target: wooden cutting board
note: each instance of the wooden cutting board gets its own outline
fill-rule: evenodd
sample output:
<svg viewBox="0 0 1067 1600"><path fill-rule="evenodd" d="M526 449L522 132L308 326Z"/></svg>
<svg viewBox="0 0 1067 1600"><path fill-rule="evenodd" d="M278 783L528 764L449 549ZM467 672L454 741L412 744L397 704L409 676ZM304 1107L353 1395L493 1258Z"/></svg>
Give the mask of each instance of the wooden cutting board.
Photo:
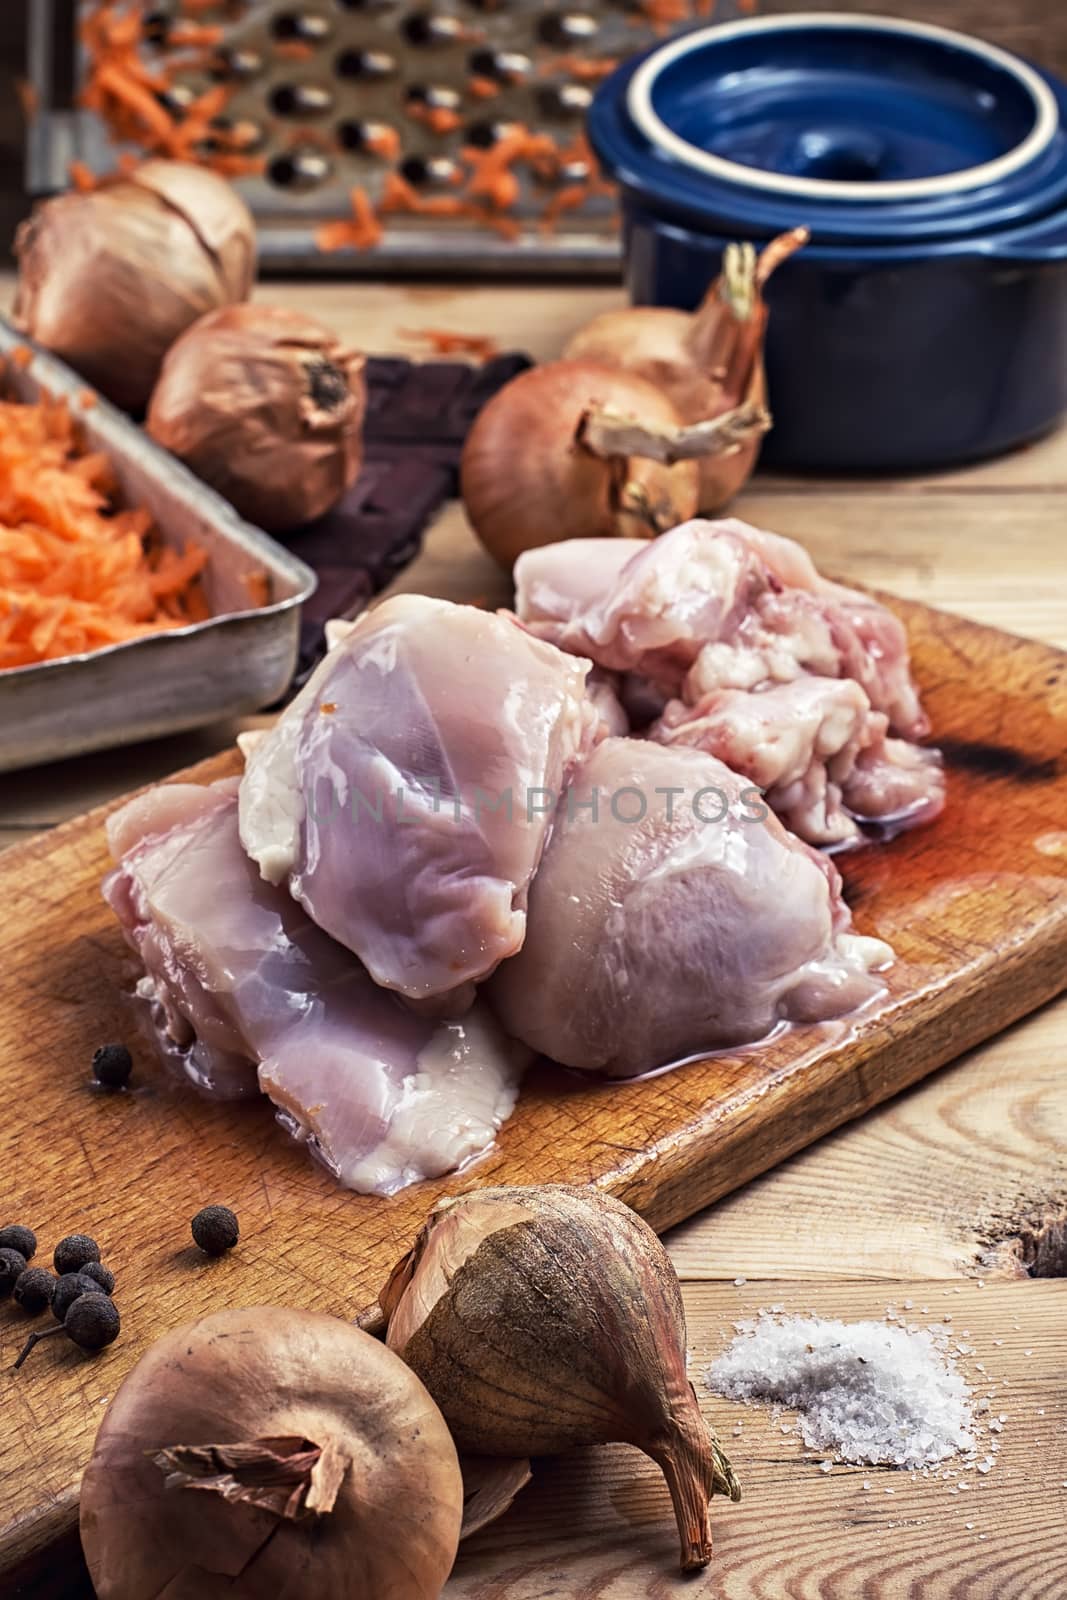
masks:
<svg viewBox="0 0 1067 1600"><path fill-rule="evenodd" d="M117 1274L123 1336L100 1357L86 1358L57 1338L39 1347L19 1374L10 1370L27 1325L10 1301L0 1306L0 1586L37 1565L43 1551L70 1536L77 1515L77 1484L106 1401L152 1338L189 1316L224 1306L283 1300L351 1317L369 1302L439 1194L485 1183L595 1182L620 1195L663 1230L923 1076L1067 987L1067 655L915 605L891 601L909 627L917 676L949 768L948 807L935 826L839 858L858 929L888 938L897 951L888 1005L878 1016L795 1031L764 1046L699 1062L646 1082L609 1085L547 1069L535 1071L495 1149L462 1176L383 1200L345 1193L276 1127L269 1104L211 1105L168 1079L147 1043L137 1045L135 1014L127 996L136 969L98 890L108 862L101 809L6 853L0 866L3 914L0 923L0 1211L37 1229L43 1260L64 1232L92 1232ZM213 1200L233 1205L241 1219L242 1243L230 1257L211 1263L190 1246L189 1218ZM88 1065L97 1044L124 1037L136 1048L136 1089L116 1096L92 1091ZM181 775L205 781L237 769L237 755L223 755Z"/></svg>

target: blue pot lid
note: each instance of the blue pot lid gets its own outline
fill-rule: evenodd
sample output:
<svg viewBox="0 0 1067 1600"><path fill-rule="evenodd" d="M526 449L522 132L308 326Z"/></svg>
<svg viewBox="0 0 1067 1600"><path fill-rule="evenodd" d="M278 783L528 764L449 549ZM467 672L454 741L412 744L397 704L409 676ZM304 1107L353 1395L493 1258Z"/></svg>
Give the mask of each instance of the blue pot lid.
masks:
<svg viewBox="0 0 1067 1600"><path fill-rule="evenodd" d="M655 46L610 75L596 96L589 118L590 140L607 170L654 209L716 232L772 234L803 223L822 241L882 242L957 237L1000 229L1052 211L1067 200L1067 87L1004 50L941 27L895 19L812 13L754 19L696 30Z"/></svg>

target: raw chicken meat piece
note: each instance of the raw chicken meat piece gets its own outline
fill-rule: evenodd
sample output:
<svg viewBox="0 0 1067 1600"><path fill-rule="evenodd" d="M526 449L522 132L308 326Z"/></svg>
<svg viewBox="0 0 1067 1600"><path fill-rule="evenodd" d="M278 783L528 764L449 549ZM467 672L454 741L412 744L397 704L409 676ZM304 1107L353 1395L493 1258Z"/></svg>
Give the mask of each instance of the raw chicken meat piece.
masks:
<svg viewBox="0 0 1067 1600"><path fill-rule="evenodd" d="M527 936L521 952L500 966L485 991L506 1030L536 1050L573 1068L620 1077L638 1074L699 1052L762 1039L780 1022L818 1021L848 1014L883 990L871 971L892 959L886 944L853 934L833 862L788 835L748 782L702 751L631 739L607 739L585 760L561 802L553 832L530 894Z"/></svg>
<svg viewBox="0 0 1067 1600"><path fill-rule="evenodd" d="M578 617L599 604L631 558L646 548L646 541L640 539L595 537L565 540L523 552L514 564L513 575L516 592L516 613L524 622L557 624Z"/></svg>
<svg viewBox="0 0 1067 1600"><path fill-rule="evenodd" d="M853 680L806 676L756 692L734 689L714 690L693 706L672 699L648 735L662 744L695 746L706 751L761 788L767 802L790 830L813 845L836 845L860 837L856 816L910 824L931 819L941 810L945 796L939 755L886 736L887 717L872 710L864 690Z"/></svg>
<svg viewBox="0 0 1067 1600"><path fill-rule="evenodd" d="M251 753L239 794L242 844L270 883L286 883L317 924L360 958L376 982L440 1014L460 1014L473 1001L474 985L522 945L527 890L541 855L556 799L577 756L594 739L595 710L583 692L590 663L562 653L505 616L418 596L398 596L367 614L336 644L269 734Z"/></svg>
<svg viewBox="0 0 1067 1600"><path fill-rule="evenodd" d="M822 578L800 545L733 519L713 522L696 518L651 541L575 540L573 556L565 544L526 552L515 565L518 616L541 636L613 670L640 673L668 693L694 703L717 688L749 688L792 680L804 673L857 680L876 711L884 711L896 733L917 738L928 729L909 670L906 634L898 620L875 600Z"/></svg>
<svg viewBox="0 0 1067 1600"><path fill-rule="evenodd" d="M506 1038L481 1004L458 1023L422 1019L374 984L352 955L317 928L286 891L263 881L239 844L236 784L207 787L179 784L160 787L130 802L109 822L109 841L118 865L105 882L104 893L147 972L139 991L151 1001L169 1053L198 1087L220 1098L263 1091L274 1101L280 1121L349 1188L386 1195L418 1179L450 1172L487 1146L514 1106L527 1051Z"/></svg>
<svg viewBox="0 0 1067 1600"><path fill-rule="evenodd" d="M731 638L769 581L763 561L723 525L692 520L651 541L588 539L526 551L515 564L516 608L520 620L562 648L589 657L597 666L621 672L637 671L674 694L706 641ZM565 560L559 553L574 545L577 554ZM630 548L629 559L621 560L623 546Z"/></svg>
<svg viewBox="0 0 1067 1600"><path fill-rule="evenodd" d="M610 736L624 736L630 733L629 717L620 699L620 681L617 675L593 667L586 682L586 694L594 709L596 717L594 732L595 742Z"/></svg>
<svg viewBox="0 0 1067 1600"><path fill-rule="evenodd" d="M906 636L900 622L878 602L836 586L827 586L832 592L817 594L794 589L762 594L752 613L742 621L732 640L709 643L699 652L685 680L683 694L692 701L718 687L761 687L767 683L793 681L803 673L838 678L851 678L861 685L874 709L884 713L890 726L900 735L918 739L930 730L911 677Z"/></svg>

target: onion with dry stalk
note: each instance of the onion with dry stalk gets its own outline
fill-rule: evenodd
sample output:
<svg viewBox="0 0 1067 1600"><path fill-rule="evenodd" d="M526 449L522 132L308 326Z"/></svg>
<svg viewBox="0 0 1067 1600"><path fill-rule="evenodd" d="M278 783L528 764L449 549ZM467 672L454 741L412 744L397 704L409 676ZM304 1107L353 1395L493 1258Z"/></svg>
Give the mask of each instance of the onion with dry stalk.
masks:
<svg viewBox="0 0 1067 1600"><path fill-rule="evenodd" d="M468 437L461 460L461 492L472 527L491 554L507 568L526 549L571 538L597 536L651 537L693 516L698 500L698 463L732 449L749 426L759 426L762 413L722 416L698 428L688 427L677 405L650 379L601 363L584 360L552 362L526 371L504 386L481 411Z"/></svg>
<svg viewBox="0 0 1067 1600"><path fill-rule="evenodd" d="M104 1416L81 1486L82 1546L99 1600L206 1600L313 1595L316 1600L435 1600L455 1560L463 1507L463 1486L453 1441L435 1404L412 1371L380 1343L346 1322L323 1314L273 1307L221 1311L182 1326L154 1344L125 1379Z"/></svg>
<svg viewBox="0 0 1067 1600"><path fill-rule="evenodd" d="M699 509L706 514L721 510L750 477L768 423L763 352L768 312L762 292L772 272L807 242L809 230L799 227L770 241L758 255L752 244L728 244L721 271L694 313L663 307L632 307L598 315L567 343L564 359L600 362L640 376L657 385L672 402L685 422L698 424L745 407L755 418L744 432L738 432L729 451L702 459L699 469Z"/></svg>
<svg viewBox="0 0 1067 1600"><path fill-rule="evenodd" d="M556 1453L574 1446L619 1441L635 1444L659 1464L670 1488L681 1540L681 1564L686 1572L705 1566L713 1554L708 1506L714 1491L741 1498L732 1468L701 1412L686 1370L686 1331L680 1288L668 1255L652 1230L624 1204L597 1190L551 1185L525 1188L492 1188L440 1202L379 1296L386 1341L416 1372L439 1405L461 1452L509 1458Z"/></svg>
<svg viewBox="0 0 1067 1600"><path fill-rule="evenodd" d="M332 331L314 319L282 307L256 303L224 308L205 316L186 331L168 353L148 411L147 432L229 499L242 515L271 532L283 532L327 512L356 480L362 460L362 425L366 401L363 357L344 346Z"/></svg>
<svg viewBox="0 0 1067 1600"><path fill-rule="evenodd" d="M222 177L192 164L154 159L88 193L66 193L42 202L18 229L15 246L19 270L14 320L26 333L72 365L88 381L121 406L137 412L145 407L168 348L185 329L208 311L248 298L255 274L255 225L246 204Z"/></svg>

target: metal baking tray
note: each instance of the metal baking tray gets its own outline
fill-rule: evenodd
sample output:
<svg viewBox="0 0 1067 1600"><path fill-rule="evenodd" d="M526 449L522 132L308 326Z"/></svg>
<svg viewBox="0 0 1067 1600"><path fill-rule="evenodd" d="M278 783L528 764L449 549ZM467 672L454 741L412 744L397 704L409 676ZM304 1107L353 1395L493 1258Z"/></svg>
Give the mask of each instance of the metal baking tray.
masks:
<svg viewBox="0 0 1067 1600"><path fill-rule="evenodd" d="M79 410L85 381L0 319L0 357L23 345L34 353L25 369L8 363L5 388L14 399L34 401L42 394L66 398L83 422L87 445L107 454L116 472L122 501L147 507L165 542L183 545L191 538L209 551L202 582L212 614L208 620L92 652L0 671L0 772L194 728L224 717L253 712L281 697L290 682L297 659L301 605L314 591L317 580L310 568L249 523L115 408L100 399L89 409ZM266 582L269 603L257 604L253 594Z"/></svg>

